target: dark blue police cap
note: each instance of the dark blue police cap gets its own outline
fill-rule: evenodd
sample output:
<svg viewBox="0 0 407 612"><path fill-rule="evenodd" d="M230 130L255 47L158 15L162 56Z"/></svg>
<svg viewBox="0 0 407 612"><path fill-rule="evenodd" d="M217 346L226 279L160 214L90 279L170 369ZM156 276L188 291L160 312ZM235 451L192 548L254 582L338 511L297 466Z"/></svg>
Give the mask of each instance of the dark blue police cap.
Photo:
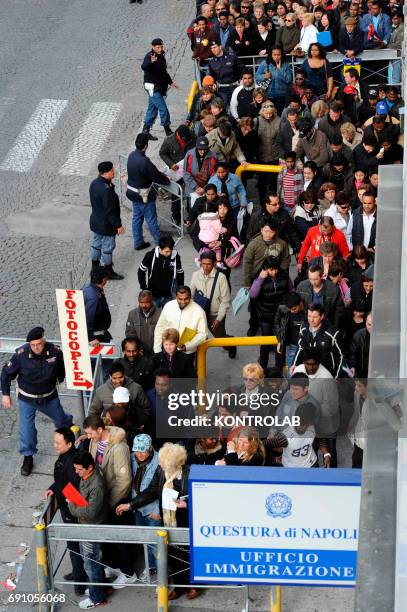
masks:
<svg viewBox="0 0 407 612"><path fill-rule="evenodd" d="M28 342L41 339L44 337L44 330L42 327L38 326L39 327L35 327L29 331L27 335L26 340Z"/></svg>

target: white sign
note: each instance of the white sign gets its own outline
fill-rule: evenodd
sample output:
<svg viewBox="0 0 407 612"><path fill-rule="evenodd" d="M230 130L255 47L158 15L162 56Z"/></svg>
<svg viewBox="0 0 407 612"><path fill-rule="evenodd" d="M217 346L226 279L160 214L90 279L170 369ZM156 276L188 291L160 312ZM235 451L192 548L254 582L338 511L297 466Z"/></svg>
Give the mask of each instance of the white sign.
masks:
<svg viewBox="0 0 407 612"><path fill-rule="evenodd" d="M93 388L93 379L89 352L88 339L83 292L79 290L56 289L56 297L58 310L62 349L63 351L66 373L66 384L69 389L86 390Z"/></svg>
<svg viewBox="0 0 407 612"><path fill-rule="evenodd" d="M317 586L355 586L356 578L360 496L360 470L267 468L221 466L192 466L190 477L191 523L191 579L196 582L254 583Z"/></svg>

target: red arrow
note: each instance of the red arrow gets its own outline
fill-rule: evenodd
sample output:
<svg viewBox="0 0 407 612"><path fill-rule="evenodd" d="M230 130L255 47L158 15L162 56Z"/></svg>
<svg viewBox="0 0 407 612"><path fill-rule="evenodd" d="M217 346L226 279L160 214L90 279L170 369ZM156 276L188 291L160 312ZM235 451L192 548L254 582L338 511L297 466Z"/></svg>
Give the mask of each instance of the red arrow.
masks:
<svg viewBox="0 0 407 612"><path fill-rule="evenodd" d="M86 389L93 387L93 383L91 381L87 380L83 381L81 381L73 382L73 386L80 387L86 387Z"/></svg>

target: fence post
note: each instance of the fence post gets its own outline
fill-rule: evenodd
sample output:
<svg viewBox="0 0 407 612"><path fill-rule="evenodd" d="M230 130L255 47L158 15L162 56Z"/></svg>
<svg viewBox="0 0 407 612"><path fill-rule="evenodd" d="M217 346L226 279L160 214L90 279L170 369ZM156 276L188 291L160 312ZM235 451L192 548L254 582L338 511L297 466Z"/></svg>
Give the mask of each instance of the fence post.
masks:
<svg viewBox="0 0 407 612"><path fill-rule="evenodd" d="M157 544L157 576L158 580L157 595L157 612L168 612L168 532L164 530L158 530L157 535L158 539Z"/></svg>
<svg viewBox="0 0 407 612"><path fill-rule="evenodd" d="M273 591L271 587L270 589L270 612L282 612L282 587L280 586L276 586L276 596L274 600Z"/></svg>
<svg viewBox="0 0 407 612"><path fill-rule="evenodd" d="M40 597L40 601L38 604L38 612L49 612L49 603L45 602L41 602L41 595L47 595L48 591L48 568L47 545L45 525L44 523L37 523L35 527L36 555L37 577L37 590Z"/></svg>

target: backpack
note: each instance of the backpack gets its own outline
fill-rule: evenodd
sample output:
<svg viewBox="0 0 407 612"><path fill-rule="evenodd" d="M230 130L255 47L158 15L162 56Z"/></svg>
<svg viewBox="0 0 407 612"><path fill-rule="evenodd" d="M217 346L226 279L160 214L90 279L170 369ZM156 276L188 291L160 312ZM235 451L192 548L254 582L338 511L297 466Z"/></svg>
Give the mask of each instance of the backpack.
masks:
<svg viewBox="0 0 407 612"><path fill-rule="evenodd" d="M232 252L225 260L225 264L230 268L235 268L239 266L241 262L245 245L240 243L240 242L236 237L232 236L230 240L234 250Z"/></svg>

